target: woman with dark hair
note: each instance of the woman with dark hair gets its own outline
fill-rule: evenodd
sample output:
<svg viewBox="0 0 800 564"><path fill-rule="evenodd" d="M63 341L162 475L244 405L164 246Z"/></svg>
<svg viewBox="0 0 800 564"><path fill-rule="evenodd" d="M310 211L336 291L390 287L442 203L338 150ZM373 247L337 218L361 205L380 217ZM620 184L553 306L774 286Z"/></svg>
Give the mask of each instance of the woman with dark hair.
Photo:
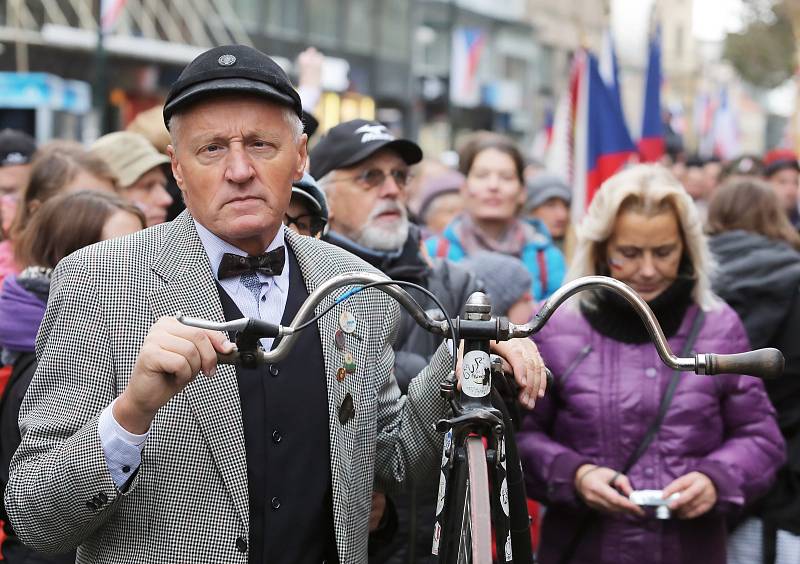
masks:
<svg viewBox="0 0 800 564"><path fill-rule="evenodd" d="M708 221L711 249L719 263L713 289L740 315L753 347L775 347L782 351L786 360L783 378L765 381L767 393L778 414L778 423L787 445L789 459L779 472L774 487L750 512L750 516L735 529L729 545L729 564L760 562L767 564L800 561L800 437L800 299L800 236L792 226L774 189L763 181L753 178L743 178L726 183L720 187L710 202Z"/></svg>
<svg viewBox="0 0 800 564"><path fill-rule="evenodd" d="M99 241L133 233L145 227L145 219L139 208L111 193L92 191L81 191L53 197L43 204L15 240L16 257L23 269L20 274L7 276L0 292L0 363L14 366L0 404L0 486L4 492L10 460L20 442L18 416L21 403L36 370L35 338L46 307L52 270L62 258L83 247ZM17 540L3 509L0 514L7 537L2 546L3 559L9 563L24 562L30 564L38 562L74 562L75 554L55 556L35 553Z"/></svg>
<svg viewBox="0 0 800 564"><path fill-rule="evenodd" d="M53 141L41 147L33 161L29 182L20 195L16 208L16 215L10 229L10 236L7 240L0 242L0 285L6 275L18 272L20 266L13 253L13 242L27 226L36 210L47 200L58 194L80 190L100 190L112 192L116 191L116 179L110 169L101 158L90 153L79 144L71 141Z"/></svg>
<svg viewBox="0 0 800 564"><path fill-rule="evenodd" d="M523 179L525 163L515 143L506 136L485 132L472 136L461 150L459 167L466 180L461 189L465 209L448 225L440 236L435 236L425 241L429 255L457 261L480 251L497 252L517 257L525 264L532 277L531 291L536 300L545 299L561 285L565 270L564 256L554 244L544 225L538 220L524 221L518 216L527 195Z"/></svg>

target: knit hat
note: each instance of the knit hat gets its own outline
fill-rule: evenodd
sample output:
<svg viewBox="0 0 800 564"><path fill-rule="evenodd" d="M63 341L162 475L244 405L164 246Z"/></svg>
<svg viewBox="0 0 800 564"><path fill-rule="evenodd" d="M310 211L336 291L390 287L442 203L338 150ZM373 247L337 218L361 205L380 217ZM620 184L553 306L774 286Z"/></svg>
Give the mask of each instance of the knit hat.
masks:
<svg viewBox="0 0 800 564"><path fill-rule="evenodd" d="M458 264L475 274L484 288L492 303L492 312L496 315L506 315L510 308L526 294L531 292L532 277L522 261L512 256L491 252L480 252L469 256Z"/></svg>
<svg viewBox="0 0 800 564"><path fill-rule="evenodd" d="M544 173L537 175L526 184L527 190L527 199L523 209L525 213L532 211L552 198L558 198L562 200L569 206L571 201L571 191L568 185L559 177L555 175Z"/></svg>
<svg viewBox="0 0 800 564"><path fill-rule="evenodd" d="M420 219L424 220L425 215L433 202L440 196L452 193L458 193L464 183L465 179L464 175L456 171L446 171L439 174L433 175L425 178L420 189L419 205L417 215Z"/></svg>
<svg viewBox="0 0 800 564"><path fill-rule="evenodd" d="M108 134L98 139L91 147L91 152L102 158L111 169L116 177L121 188L125 188L135 183L138 178L157 166L171 162L168 157L158 152L156 148L143 135L128 131L121 131Z"/></svg>

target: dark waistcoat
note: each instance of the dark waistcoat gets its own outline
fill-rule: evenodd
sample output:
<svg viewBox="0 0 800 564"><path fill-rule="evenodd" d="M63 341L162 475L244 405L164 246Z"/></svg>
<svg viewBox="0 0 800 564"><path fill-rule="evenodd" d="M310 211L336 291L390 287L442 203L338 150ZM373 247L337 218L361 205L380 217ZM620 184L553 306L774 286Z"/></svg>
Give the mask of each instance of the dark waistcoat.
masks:
<svg viewBox="0 0 800 564"><path fill-rule="evenodd" d="M327 386L322 348L317 324L312 324L302 332L288 356L278 363L254 369L237 368L246 452L250 514L249 563L315 563L336 561L335 534L332 511ZM293 253L289 250L290 279L288 296L281 324L288 325L308 295L299 265ZM228 294L218 286L226 321L241 318L242 314Z"/></svg>

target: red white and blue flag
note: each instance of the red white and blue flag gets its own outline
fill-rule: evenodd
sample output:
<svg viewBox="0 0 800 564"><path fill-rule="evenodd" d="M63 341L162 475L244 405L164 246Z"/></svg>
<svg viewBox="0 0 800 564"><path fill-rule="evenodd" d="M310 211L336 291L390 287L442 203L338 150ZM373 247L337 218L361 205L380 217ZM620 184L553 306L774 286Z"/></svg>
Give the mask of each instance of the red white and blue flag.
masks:
<svg viewBox="0 0 800 564"><path fill-rule="evenodd" d="M664 130L661 113L661 90L662 78L661 63L660 28L657 28L650 40L645 90L645 96L641 135L639 142L639 154L642 162L657 162L665 153Z"/></svg>
<svg viewBox="0 0 800 564"><path fill-rule="evenodd" d="M604 33L598 65L600 75L610 94L613 102L617 109L618 113L625 118L624 109L619 78L619 70L615 47L611 30L607 28ZM626 132L628 130L626 121Z"/></svg>
<svg viewBox="0 0 800 564"><path fill-rule="evenodd" d="M598 59L589 52L580 53L579 69L574 124L573 196L572 203L572 212L576 220L580 219L604 181L624 167L638 152L631 139L618 101L607 87L600 75Z"/></svg>
<svg viewBox="0 0 800 564"><path fill-rule="evenodd" d="M101 26L103 33L109 33L114 30L124 9L127 0L101 0Z"/></svg>
<svg viewBox="0 0 800 564"><path fill-rule="evenodd" d="M714 120L714 154L725 160L729 160L738 156L740 152L739 133L735 110L732 106L730 99L728 88L724 86L720 89L719 100L719 105L716 112Z"/></svg>
<svg viewBox="0 0 800 564"><path fill-rule="evenodd" d="M481 103L481 86L478 74L481 60L486 43L486 33L482 28L460 27L453 30L450 82L450 100L455 105L465 107L475 107Z"/></svg>

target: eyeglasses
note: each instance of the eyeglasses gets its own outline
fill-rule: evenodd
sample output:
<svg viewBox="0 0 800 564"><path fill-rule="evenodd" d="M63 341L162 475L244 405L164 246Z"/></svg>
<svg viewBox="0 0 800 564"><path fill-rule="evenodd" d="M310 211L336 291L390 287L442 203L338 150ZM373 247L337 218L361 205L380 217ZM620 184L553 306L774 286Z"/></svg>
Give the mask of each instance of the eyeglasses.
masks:
<svg viewBox="0 0 800 564"><path fill-rule="evenodd" d="M382 170L378 169L368 169L356 176L352 177L347 177L335 179L337 181L344 180L351 181L355 181L367 189L372 189L383 185L386 181L388 176L391 176L399 188L405 188L411 176L410 172L406 169L394 169L390 171L388 175Z"/></svg>
<svg viewBox="0 0 800 564"><path fill-rule="evenodd" d="M293 217L287 214L284 214L284 224L290 227L294 225L300 234L307 235L314 237L318 236L324 229L327 223L327 221L321 217L310 214L302 214L296 217Z"/></svg>

